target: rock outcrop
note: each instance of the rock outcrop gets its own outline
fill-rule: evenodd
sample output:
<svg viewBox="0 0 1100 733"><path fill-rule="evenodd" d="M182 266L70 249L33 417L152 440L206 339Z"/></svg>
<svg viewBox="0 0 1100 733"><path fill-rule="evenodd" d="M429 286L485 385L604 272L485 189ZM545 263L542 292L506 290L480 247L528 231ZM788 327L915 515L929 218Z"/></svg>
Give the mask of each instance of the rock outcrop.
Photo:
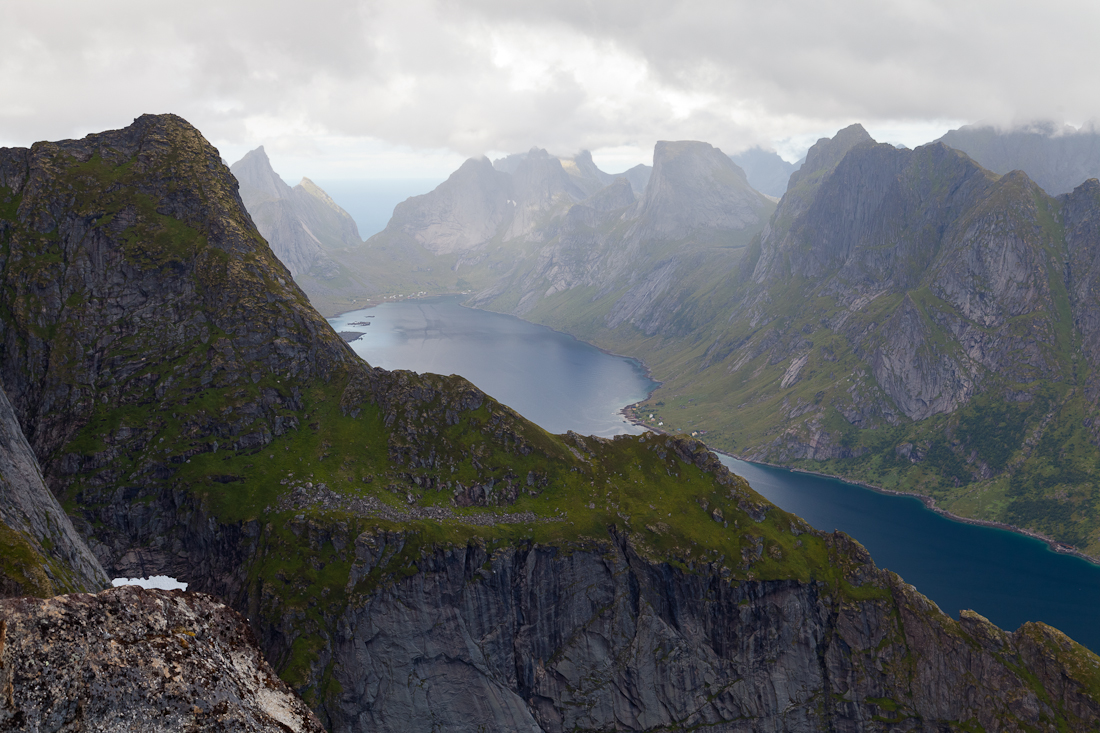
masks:
<svg viewBox="0 0 1100 733"><path fill-rule="evenodd" d="M397 205L386 230L371 239L400 234L411 238L435 254L444 254L471 249L483 244L490 239L511 220L515 206L510 175L495 170L487 158L468 160L443 183L433 191L421 196L415 196Z"/></svg>
<svg viewBox="0 0 1100 733"><path fill-rule="evenodd" d="M772 210L767 198L750 186L744 172L727 156L709 144L691 141L673 142L660 141L655 145L653 171L645 192L633 215L638 223L629 235L644 240L666 239L683 240L703 236L708 239L721 237L725 232L740 232L762 223Z"/></svg>
<svg viewBox="0 0 1100 733"><path fill-rule="evenodd" d="M214 599L201 594L122 587L93 595L72 593L44 600L25 598L0 601L0 721L3 731L46 731L91 730L105 733L203 731L323 733L317 718L266 663L244 619Z"/></svg>
<svg viewBox="0 0 1100 733"><path fill-rule="evenodd" d="M1073 730L1088 730L1100 720L1100 704L1095 697L1095 656L1050 627L1032 623L1009 635L971 611L953 621L894 575L874 569L858 547L839 534L827 540L862 583L849 595L828 583L785 580L732 582L710 563L686 570L640 558L624 537L587 550L524 545L488 552L475 546L435 551L418 561L418 573L377 593L339 619L344 634L332 643L332 667L344 693L323 706L333 730L409 731L431 729L503 731L672 730L703 728L716 731L947 730L964 721L986 731L1056 730L1057 719ZM359 537L353 576L366 575L403 537Z"/></svg>

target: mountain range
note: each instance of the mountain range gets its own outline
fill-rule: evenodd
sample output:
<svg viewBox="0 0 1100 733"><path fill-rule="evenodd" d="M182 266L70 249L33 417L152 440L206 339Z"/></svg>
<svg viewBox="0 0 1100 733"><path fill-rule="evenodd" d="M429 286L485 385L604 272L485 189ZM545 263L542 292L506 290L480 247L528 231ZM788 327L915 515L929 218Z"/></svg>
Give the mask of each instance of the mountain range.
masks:
<svg viewBox="0 0 1100 733"><path fill-rule="evenodd" d="M471 305L516 314L643 360L664 385L639 410L680 432L704 432L709 445L745 458L822 471L926 496L954 514L1028 529L1100 558L1097 488L1089 477L1100 465L1096 419L1092 242L1091 130L963 128L915 151L877 143L857 124L815 144L790 178L778 207L751 187L743 169L705 142L658 143L645 187L602 174L585 155L567 165L543 151L467 163L436 191L399 205L389 226L348 257L349 269L383 276L387 286L358 295L469 291ZM1073 188L1054 198L1019 168L1024 166L1053 189ZM744 159L776 163L758 150Z"/></svg>
<svg viewBox="0 0 1100 733"><path fill-rule="evenodd" d="M14 416L0 454L5 486L17 470L24 484L0 495L0 519L23 540L2 546L5 591L38 594L100 586L107 576L172 574L240 611L252 632L213 601L176 592L122 591L0 603L4 633L0 719L15 729L34 729L45 714L59 726L114 730L119 719L210 730L375 730L663 730L704 726L716 730L930 729L1079 730L1100 720L1099 658L1047 626L1029 623L1010 635L970 611L953 620L893 574L877 569L861 546L841 534L823 534L765 501L695 439L655 434L604 439L547 433L459 378L384 371L362 362L316 312L257 230L228 168L200 133L177 116L148 114L124 129L0 152L0 344L0 378ZM622 237L666 236L669 218L691 226L716 248L759 223L769 201L742 191L738 169L707 145L666 145L642 200L616 208ZM665 205L677 195L662 185L687 169L723 185L711 200L737 204L715 216L692 218ZM75 532L37 527L35 518L55 513L45 488L59 498ZM256 659L252 637L272 666L317 715L306 714ZM814 171L834 157L827 145L806 161Z"/></svg>
<svg viewBox="0 0 1100 733"><path fill-rule="evenodd" d="M947 132L939 141L964 152L987 169L999 174L1006 174L1014 170L1022 170L1046 192L1055 196L1069 193L1086 180L1100 177L1100 134L1091 124L1076 128L1070 125L1042 121L1005 129L983 124L969 125Z"/></svg>

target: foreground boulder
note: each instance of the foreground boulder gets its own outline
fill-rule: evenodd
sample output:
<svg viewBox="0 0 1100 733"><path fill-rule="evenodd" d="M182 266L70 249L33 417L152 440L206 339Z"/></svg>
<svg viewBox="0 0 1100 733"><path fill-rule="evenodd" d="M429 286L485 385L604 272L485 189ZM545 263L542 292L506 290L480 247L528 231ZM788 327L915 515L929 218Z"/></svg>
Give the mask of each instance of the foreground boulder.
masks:
<svg viewBox="0 0 1100 733"><path fill-rule="evenodd" d="M235 612L203 594L121 587L94 594L71 594L44 600L27 598L0 600L0 724L4 731L241 731L271 731L318 732L323 730L312 712L275 674L264 660L246 624Z"/></svg>

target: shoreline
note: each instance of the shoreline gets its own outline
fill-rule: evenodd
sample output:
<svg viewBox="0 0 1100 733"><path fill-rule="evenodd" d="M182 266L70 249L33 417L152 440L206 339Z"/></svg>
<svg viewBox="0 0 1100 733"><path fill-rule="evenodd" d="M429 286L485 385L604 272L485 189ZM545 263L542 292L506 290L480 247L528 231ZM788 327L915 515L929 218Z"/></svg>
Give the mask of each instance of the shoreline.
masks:
<svg viewBox="0 0 1100 733"><path fill-rule="evenodd" d="M962 516L938 507L935 498L920 493L894 490L835 474L755 460L748 460L724 451L710 448L715 452L744 462L786 470L791 472L832 479L881 494L918 499L926 509L951 521L972 525L992 528L1019 534L1045 543L1050 551L1060 554L1075 556L1093 565L1100 566L1100 559L1092 556L1072 546L1067 545L1036 531L992 520L986 520Z"/></svg>
<svg viewBox="0 0 1100 733"><path fill-rule="evenodd" d="M1074 547L1061 542L1036 531L992 520L986 520L962 516L938 507L935 498L919 493L889 489L845 476L757 460L748 460L729 452L717 449L707 444L708 449L716 453L749 463L835 480L885 495L914 498L920 501L926 509L951 521L1002 530L1025 536L1045 543L1050 551L1060 554L1074 556L1093 565L1100 566L1100 557L1094 557ZM580 339L570 333L520 318L524 322L544 327L554 332L568 336L579 342L587 344L608 355L629 360L640 366L647 379L655 385L643 399L624 406L618 412L627 423L647 431L660 434L672 434L656 426L650 426L636 416L636 408L662 386L663 382L655 379L649 366L640 358L617 353ZM444 293L427 296L409 296L388 301L471 295L469 293ZM350 312L376 307L383 302L373 302L326 318L335 318ZM461 307L497 313L460 302Z"/></svg>
<svg viewBox="0 0 1100 733"><path fill-rule="evenodd" d="M792 472L836 480L884 495L913 498L919 500L926 509L951 521L1002 530L1025 536L1045 543L1049 550L1058 554L1073 556L1100 568L1100 558L1092 556L1072 546L1067 545L1036 531L1000 522L967 517L950 512L937 506L935 498L919 493L890 489L840 475L757 460L749 460L726 451L720 450L708 445L708 449L718 454L751 464L776 468ZM625 407L620 411L629 422L657 433L670 434L658 428L647 425L627 412L641 403L635 403Z"/></svg>

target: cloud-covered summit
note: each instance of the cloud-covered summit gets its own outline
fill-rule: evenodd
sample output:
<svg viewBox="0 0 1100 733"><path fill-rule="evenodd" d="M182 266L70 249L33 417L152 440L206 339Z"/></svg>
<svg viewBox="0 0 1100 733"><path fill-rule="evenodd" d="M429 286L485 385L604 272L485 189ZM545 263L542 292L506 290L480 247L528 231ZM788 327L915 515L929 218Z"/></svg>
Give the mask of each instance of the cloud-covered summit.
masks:
<svg viewBox="0 0 1100 733"><path fill-rule="evenodd" d="M785 140L794 147L858 119L882 137L914 145L967 121L1049 118L1079 121L1100 117L1090 66L1081 62L1100 24L1100 6L1079 1L1040 6L1021 2L814 2L762 3L556 0L524 3L484 0L455 4L434 0L391 2L197 2L154 6L132 0L92 4L56 1L5 4L0 13L6 39L0 51L0 142L17 145L125 124L142 112L173 110L192 121L234 157L262 140L299 155L324 154L317 140L341 140L345 147L381 145L383 152L441 150L464 156L525 150L535 144L563 154L592 149L606 169L617 154L626 168L658 139L702 139L731 152Z"/></svg>

